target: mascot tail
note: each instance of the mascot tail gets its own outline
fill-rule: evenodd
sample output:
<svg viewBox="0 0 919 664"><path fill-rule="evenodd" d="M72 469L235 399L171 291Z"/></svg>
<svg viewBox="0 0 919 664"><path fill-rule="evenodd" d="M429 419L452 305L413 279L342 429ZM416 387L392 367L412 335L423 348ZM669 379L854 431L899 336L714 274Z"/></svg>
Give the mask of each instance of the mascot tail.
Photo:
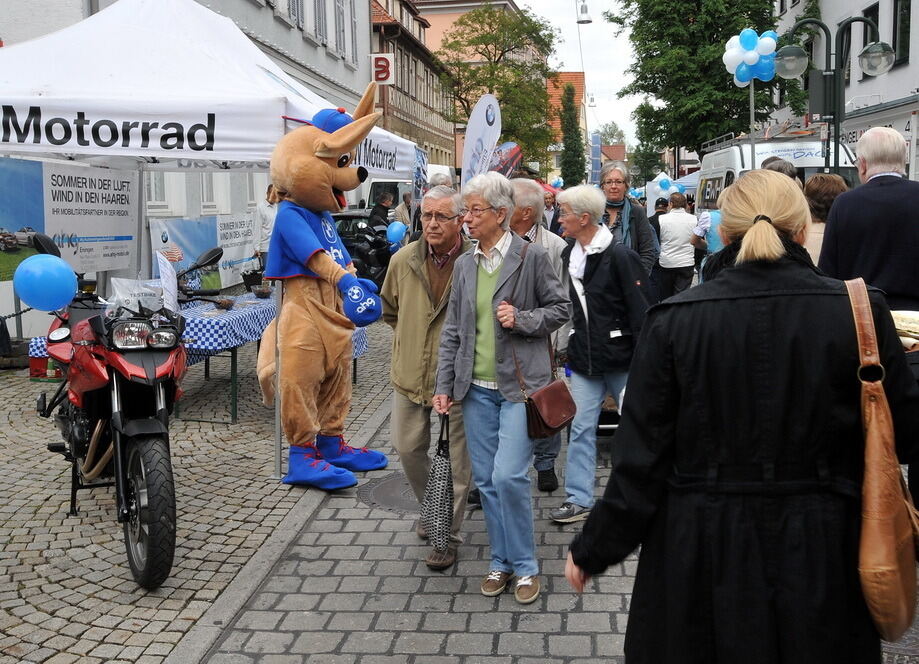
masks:
<svg viewBox="0 0 919 664"><path fill-rule="evenodd" d="M263 405L270 407L274 406L275 390L275 377L276 367L275 363L276 331L277 319L273 319L264 331L261 340L257 361L257 374L263 398Z"/></svg>

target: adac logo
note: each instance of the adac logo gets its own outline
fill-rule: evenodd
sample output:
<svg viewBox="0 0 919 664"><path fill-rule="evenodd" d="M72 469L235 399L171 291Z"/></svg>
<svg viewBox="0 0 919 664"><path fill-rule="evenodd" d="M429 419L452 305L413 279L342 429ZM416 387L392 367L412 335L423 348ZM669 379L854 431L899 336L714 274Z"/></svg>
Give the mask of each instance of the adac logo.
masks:
<svg viewBox="0 0 919 664"><path fill-rule="evenodd" d="M496 118L495 108L493 104L488 104L486 108L485 115L485 119L488 126L493 126L495 122Z"/></svg>
<svg viewBox="0 0 919 664"><path fill-rule="evenodd" d="M364 297L364 293L363 289L359 286L356 285L349 288L347 292L347 296L350 301L354 302L358 302Z"/></svg>
<svg viewBox="0 0 919 664"><path fill-rule="evenodd" d="M326 220L322 220L322 225L323 233L326 239L330 244L335 243L337 239L337 235L335 229L331 223Z"/></svg>

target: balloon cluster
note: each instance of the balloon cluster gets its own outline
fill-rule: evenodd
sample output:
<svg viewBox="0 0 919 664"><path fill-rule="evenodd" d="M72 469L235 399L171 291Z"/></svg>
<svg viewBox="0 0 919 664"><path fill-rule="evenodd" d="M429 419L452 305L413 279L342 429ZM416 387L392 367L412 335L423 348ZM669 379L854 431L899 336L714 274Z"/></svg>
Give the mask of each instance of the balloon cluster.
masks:
<svg viewBox="0 0 919 664"><path fill-rule="evenodd" d="M686 189L684 185L674 182L665 177L657 181L656 183L661 195L669 195L675 193L685 193Z"/></svg>
<svg viewBox="0 0 919 664"><path fill-rule="evenodd" d="M729 40L726 45L722 60L728 72L734 75L734 85L742 88L748 86L752 78L757 78L767 83L775 77L775 52L778 35L774 30L768 30L757 36L756 31L750 28L746 28Z"/></svg>
<svg viewBox="0 0 919 664"><path fill-rule="evenodd" d="M636 198L640 198L642 194L642 191L636 188L632 188L627 192L629 197Z"/></svg>
<svg viewBox="0 0 919 664"><path fill-rule="evenodd" d="M549 185L556 189L561 189L564 185L564 180L560 177L556 177Z"/></svg>

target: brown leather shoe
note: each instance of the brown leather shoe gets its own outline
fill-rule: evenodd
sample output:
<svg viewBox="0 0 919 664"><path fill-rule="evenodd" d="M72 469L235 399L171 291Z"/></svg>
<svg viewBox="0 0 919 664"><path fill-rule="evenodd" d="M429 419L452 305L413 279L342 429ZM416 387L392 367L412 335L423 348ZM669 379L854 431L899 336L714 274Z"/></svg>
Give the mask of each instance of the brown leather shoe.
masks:
<svg viewBox="0 0 919 664"><path fill-rule="evenodd" d="M515 598L519 604L529 604L533 602L539 597L540 591L540 584L538 576L523 576L518 578L514 593Z"/></svg>
<svg viewBox="0 0 919 664"><path fill-rule="evenodd" d="M511 573L497 570L492 570L483 580L481 584L481 592L484 596L491 597L499 595L505 591L508 582L512 575Z"/></svg>
<svg viewBox="0 0 919 664"><path fill-rule="evenodd" d="M455 563L457 558L457 547L452 545L444 551L438 551L433 548L425 559L425 563L431 570L442 570L447 569Z"/></svg>

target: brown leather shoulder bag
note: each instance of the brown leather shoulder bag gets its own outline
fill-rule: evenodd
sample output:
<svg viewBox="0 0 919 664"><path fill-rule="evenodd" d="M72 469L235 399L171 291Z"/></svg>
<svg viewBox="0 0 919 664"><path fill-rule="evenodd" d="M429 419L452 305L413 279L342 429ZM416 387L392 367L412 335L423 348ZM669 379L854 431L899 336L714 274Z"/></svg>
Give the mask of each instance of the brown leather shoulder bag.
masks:
<svg viewBox="0 0 919 664"><path fill-rule="evenodd" d="M880 360L874 323L865 282L860 278L845 282L851 303L858 337L860 362L858 377L861 384L861 406L865 445L865 459L862 489L862 515L859 556L859 572L864 598L877 629L884 641L895 641L901 638L911 625L914 617L917 588L916 558L919 539L919 520L896 457L892 416L883 386L884 370Z"/></svg>

